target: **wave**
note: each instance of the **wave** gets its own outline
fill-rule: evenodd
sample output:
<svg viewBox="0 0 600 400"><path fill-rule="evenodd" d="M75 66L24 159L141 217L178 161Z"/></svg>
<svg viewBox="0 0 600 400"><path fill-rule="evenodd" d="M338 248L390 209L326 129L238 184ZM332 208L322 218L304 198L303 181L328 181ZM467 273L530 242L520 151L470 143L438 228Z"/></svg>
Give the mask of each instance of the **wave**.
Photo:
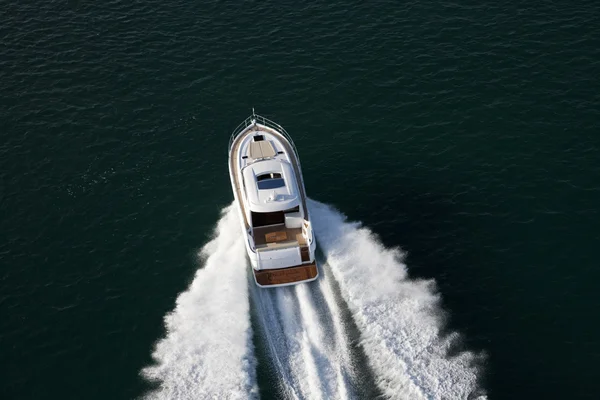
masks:
<svg viewBox="0 0 600 400"><path fill-rule="evenodd" d="M329 283L323 275L317 283L271 289L254 288L252 292L262 335L268 349L279 380L279 384L283 397L298 399L319 399L352 398L354 392L351 382L354 370L351 360L352 358L345 334L341 325L339 313L335 314L338 305L330 303L335 300L324 293L329 287Z"/></svg>
<svg viewBox="0 0 600 400"><path fill-rule="evenodd" d="M479 366L482 356L467 351L454 355L449 354L458 339L457 333L443 335L444 319L434 281L408 279L406 267L402 262L402 253L397 249L386 249L370 230L357 223L347 222L346 217L331 207L310 199L309 207L319 246L325 255L328 266L339 285L342 296L346 302L360 331L361 343L376 379L376 384L385 396L390 398L423 399L485 399L486 395L478 384L480 372Z"/></svg>
<svg viewBox="0 0 600 400"><path fill-rule="evenodd" d="M237 212L233 205L224 209L216 228L214 238L202 248L200 254L204 260L204 267L198 270L190 287L178 296L175 309L165 317L167 335L156 344L153 354L155 364L141 370L145 378L159 383L158 389L148 394L147 399L212 399L217 398L242 399L259 397L256 381L256 363L251 331L246 256Z"/></svg>
<svg viewBox="0 0 600 400"><path fill-rule="evenodd" d="M158 389L148 394L148 398L162 399L257 398L256 365L250 319L250 298L261 338L268 353L268 365L273 370L280 397L300 399L360 398L373 397L373 383L384 397L406 399L485 399L486 395L478 385L480 356L471 352L449 354L459 338L457 334L444 334L444 318L434 281L408 279L400 250L385 248L371 231L347 220L344 215L327 205L311 200L309 204L316 235L326 262L319 262L320 278L315 283L272 289L258 289L247 273L248 266L237 213L233 205L224 209L213 239L200 250L205 264L197 273L190 287L178 297L176 308L164 318L168 334L156 344L153 354L155 364L144 369L141 375L159 384ZM359 350L350 335L357 327L360 338Z"/></svg>

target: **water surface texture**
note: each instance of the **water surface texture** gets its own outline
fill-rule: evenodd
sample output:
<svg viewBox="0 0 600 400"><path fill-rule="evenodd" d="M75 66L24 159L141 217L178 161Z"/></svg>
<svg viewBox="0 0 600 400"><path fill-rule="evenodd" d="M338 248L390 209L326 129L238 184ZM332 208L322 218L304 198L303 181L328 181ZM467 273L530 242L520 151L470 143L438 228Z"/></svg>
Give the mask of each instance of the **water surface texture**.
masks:
<svg viewBox="0 0 600 400"><path fill-rule="evenodd" d="M253 393L265 398L322 394L366 398L388 394L409 375L393 374L385 361L404 360L416 392L432 398L453 398L480 386L490 399L596 399L600 344L597 254L600 232L600 15L597 2L394 1L361 2L237 1L7 1L0 6L0 354L1 399L130 399L145 396L198 396L216 365L227 369L236 393ZM226 152L230 132L253 108L284 126L294 138L301 157L307 191L326 222L330 219L362 246L344 247L321 228L324 281L317 286L263 294L236 278L238 254L208 251L229 242L233 253L241 247L235 238L214 239L223 223L222 209L232 204ZM421 292L432 307L431 337L461 335L452 362L431 345L426 352L439 358L418 358L409 347L389 347L394 355L385 359L374 342L396 343L404 337L371 327L400 327L412 313L391 301L385 311L398 310L394 321L372 319L371 305L351 291L355 277L343 250L381 251L371 272L400 271L390 256L402 248L408 278L436 281ZM169 369L171 358L212 343L214 302L197 311L192 304L207 300L203 287L219 292L209 299L227 302L225 278L236 284L237 316L249 310L249 319L231 323L233 355L244 363L215 359L175 364L180 370ZM261 320L259 310L297 310L298 319ZM272 351L296 346L307 351L273 366ZM484 353L486 358L477 379L467 361ZM320 387L302 383L302 370L310 383L320 371L331 375ZM340 212L369 230L350 231ZM438 371L455 386L437 385L434 371ZM201 329L208 342L198 342L188 329ZM271 324L279 326L277 336L265 336L263 330ZM162 391L147 376L171 381ZM218 263L228 263L222 275L213 271ZM196 372L199 386L187 385Z"/></svg>

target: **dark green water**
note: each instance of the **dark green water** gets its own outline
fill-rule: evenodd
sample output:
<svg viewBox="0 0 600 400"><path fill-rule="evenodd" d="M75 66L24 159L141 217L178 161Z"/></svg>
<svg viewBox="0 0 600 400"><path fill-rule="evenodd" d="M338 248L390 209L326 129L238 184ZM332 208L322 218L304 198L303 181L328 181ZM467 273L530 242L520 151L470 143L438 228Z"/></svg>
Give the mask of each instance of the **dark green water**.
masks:
<svg viewBox="0 0 600 400"><path fill-rule="evenodd" d="M164 334L163 319L198 268L196 255L219 217L219 209L232 201L226 162L228 134L253 108L287 127L300 151L308 194L334 206L379 234L385 245L406 249L411 276L435 278L450 316L449 327L464 334L467 347L488 353L484 386L492 399L597 399L600 334L596 251L600 238L600 19L596 2L408 2L332 2L321 4L296 2L174 1L40 2L8 0L1 3L0 46L0 321L1 397L5 399L128 399L142 395L149 387L138 372L151 362L152 345Z"/></svg>

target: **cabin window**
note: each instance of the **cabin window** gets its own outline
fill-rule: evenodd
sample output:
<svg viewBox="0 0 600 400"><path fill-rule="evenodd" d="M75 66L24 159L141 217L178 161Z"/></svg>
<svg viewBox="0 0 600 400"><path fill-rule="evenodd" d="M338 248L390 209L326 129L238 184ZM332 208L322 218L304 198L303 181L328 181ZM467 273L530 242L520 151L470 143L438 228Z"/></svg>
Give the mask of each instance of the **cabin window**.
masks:
<svg viewBox="0 0 600 400"><path fill-rule="evenodd" d="M284 212L280 211L278 212L271 212L267 213L251 212L252 227L256 227L272 225L284 224L285 218Z"/></svg>
<svg viewBox="0 0 600 400"><path fill-rule="evenodd" d="M268 173L257 176L257 185L259 190L264 190L273 189L285 186L285 182L280 173Z"/></svg>

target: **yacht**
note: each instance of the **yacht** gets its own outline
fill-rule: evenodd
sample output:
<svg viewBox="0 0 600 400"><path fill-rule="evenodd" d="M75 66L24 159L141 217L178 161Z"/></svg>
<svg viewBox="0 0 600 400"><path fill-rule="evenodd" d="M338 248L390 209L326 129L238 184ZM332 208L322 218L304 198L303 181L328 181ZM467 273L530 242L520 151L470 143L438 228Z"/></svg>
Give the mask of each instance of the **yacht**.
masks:
<svg viewBox="0 0 600 400"><path fill-rule="evenodd" d="M242 227L246 249L251 263L254 279L258 287L274 287L292 285L317 279L318 271L315 257L316 243L306 202L307 200L298 153L290 136L281 126L266 118L256 115L254 112L234 130L229 143L229 169L232 188Z"/></svg>

